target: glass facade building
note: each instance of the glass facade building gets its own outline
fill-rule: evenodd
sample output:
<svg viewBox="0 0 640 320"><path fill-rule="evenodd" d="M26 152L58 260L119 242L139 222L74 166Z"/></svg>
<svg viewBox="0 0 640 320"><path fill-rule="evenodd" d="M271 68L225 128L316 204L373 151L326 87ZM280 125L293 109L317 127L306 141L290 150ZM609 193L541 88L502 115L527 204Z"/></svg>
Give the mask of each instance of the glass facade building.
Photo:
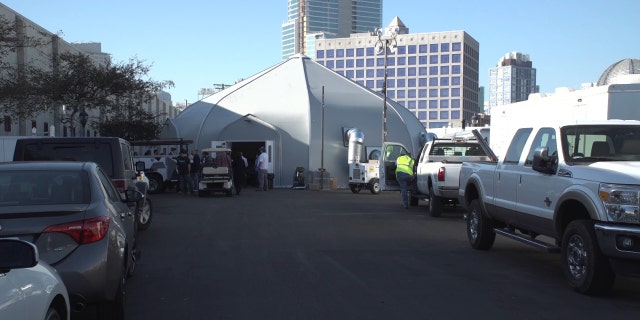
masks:
<svg viewBox="0 0 640 320"><path fill-rule="evenodd" d="M286 59L297 53L302 53L308 56L313 57L308 51L313 45L307 41L325 37L348 37L353 33L371 32L382 25L382 0L288 0L288 10L287 21L282 24L282 58Z"/></svg>
<svg viewBox="0 0 640 320"><path fill-rule="evenodd" d="M479 88L478 77L479 55L479 43L464 31L439 32L411 34L396 16L393 23L400 31L396 38L397 46L394 50L387 50L387 97L397 102L413 112L426 128L461 127L463 119L468 126L472 117L479 112ZM365 33L352 35L348 38L316 39L316 61L342 75L374 91L382 92L385 73L385 52L376 49L378 37Z"/></svg>
<svg viewBox="0 0 640 320"><path fill-rule="evenodd" d="M529 94L539 92L539 86L536 85L536 69L532 67L532 62L527 54L523 54L518 52L511 52L502 57L496 66L490 69L489 95L488 108L487 113L490 113L490 107L524 101L528 99Z"/></svg>

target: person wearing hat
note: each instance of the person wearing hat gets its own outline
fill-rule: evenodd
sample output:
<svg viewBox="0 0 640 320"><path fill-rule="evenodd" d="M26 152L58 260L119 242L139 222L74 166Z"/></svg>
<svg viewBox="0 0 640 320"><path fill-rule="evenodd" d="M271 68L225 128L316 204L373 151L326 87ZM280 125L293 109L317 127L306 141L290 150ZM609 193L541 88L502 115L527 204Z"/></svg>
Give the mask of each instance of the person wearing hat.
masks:
<svg viewBox="0 0 640 320"><path fill-rule="evenodd" d="M408 190L408 186L412 184L414 173L414 161L411 157L411 153L407 153L402 155L396 159L396 177L401 189L402 203L404 208L408 210L409 199Z"/></svg>
<svg viewBox="0 0 640 320"><path fill-rule="evenodd" d="M181 149L178 157L176 157L176 164L179 176L179 184L180 192L184 194L193 194L193 184L191 180L191 160L188 155L186 150Z"/></svg>
<svg viewBox="0 0 640 320"><path fill-rule="evenodd" d="M258 165L257 163L258 175L258 186L257 191L268 191L268 156L266 150L264 146L259 148L260 154L257 159Z"/></svg>

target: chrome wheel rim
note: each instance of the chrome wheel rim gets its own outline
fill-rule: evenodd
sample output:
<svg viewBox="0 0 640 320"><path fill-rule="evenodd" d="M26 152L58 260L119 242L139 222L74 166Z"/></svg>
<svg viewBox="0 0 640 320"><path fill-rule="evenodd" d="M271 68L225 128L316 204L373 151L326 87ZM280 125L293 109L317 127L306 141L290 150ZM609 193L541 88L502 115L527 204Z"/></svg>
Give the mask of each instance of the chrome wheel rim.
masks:
<svg viewBox="0 0 640 320"><path fill-rule="evenodd" d="M478 238L479 218L478 213L476 209L475 209L470 212L468 219L468 229L470 238L474 241Z"/></svg>
<svg viewBox="0 0 640 320"><path fill-rule="evenodd" d="M583 240L579 235L574 235L569 238L567 246L567 250L566 261L569 271L573 278L580 279L584 277L586 273L587 269L587 251Z"/></svg>

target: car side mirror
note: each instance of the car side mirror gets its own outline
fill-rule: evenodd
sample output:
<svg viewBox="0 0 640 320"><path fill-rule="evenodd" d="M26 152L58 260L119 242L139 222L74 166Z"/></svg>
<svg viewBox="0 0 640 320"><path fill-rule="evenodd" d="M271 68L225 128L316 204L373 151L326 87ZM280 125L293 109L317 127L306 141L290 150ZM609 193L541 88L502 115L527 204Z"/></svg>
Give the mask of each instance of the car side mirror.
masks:
<svg viewBox="0 0 640 320"><path fill-rule="evenodd" d="M546 174L555 174L555 156L548 156L548 147L539 147L534 150L534 154L532 164L532 170Z"/></svg>
<svg viewBox="0 0 640 320"><path fill-rule="evenodd" d="M132 189L127 189L125 192L125 201L130 203L134 203L137 202L143 198L144 196L140 191Z"/></svg>
<svg viewBox="0 0 640 320"><path fill-rule="evenodd" d="M11 269L26 268L30 268L36 266L38 263L38 252L36 246L29 242L17 239L10 239L0 239L0 255L3 259L0 259L0 273L8 273Z"/></svg>

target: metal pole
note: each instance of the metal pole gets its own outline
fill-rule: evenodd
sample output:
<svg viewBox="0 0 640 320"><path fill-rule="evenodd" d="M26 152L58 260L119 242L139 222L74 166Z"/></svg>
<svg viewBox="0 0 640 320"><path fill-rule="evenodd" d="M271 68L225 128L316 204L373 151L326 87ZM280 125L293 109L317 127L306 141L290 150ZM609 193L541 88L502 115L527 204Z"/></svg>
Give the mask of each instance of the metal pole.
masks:
<svg viewBox="0 0 640 320"><path fill-rule="evenodd" d="M383 44L384 56L384 78L382 90L383 96L383 110L382 133L382 147L386 141L387 131L387 79L388 75L387 66L388 62L387 60L388 56L387 50L388 44L388 40L384 40Z"/></svg>
<svg viewBox="0 0 640 320"><path fill-rule="evenodd" d="M321 171L321 180L320 189L324 191L324 142L325 130L324 123L325 119L324 115L325 109L325 104L324 100L325 96L325 91L324 93L325 88L326 87L322 86L322 109L321 124L322 128L321 135Z"/></svg>

